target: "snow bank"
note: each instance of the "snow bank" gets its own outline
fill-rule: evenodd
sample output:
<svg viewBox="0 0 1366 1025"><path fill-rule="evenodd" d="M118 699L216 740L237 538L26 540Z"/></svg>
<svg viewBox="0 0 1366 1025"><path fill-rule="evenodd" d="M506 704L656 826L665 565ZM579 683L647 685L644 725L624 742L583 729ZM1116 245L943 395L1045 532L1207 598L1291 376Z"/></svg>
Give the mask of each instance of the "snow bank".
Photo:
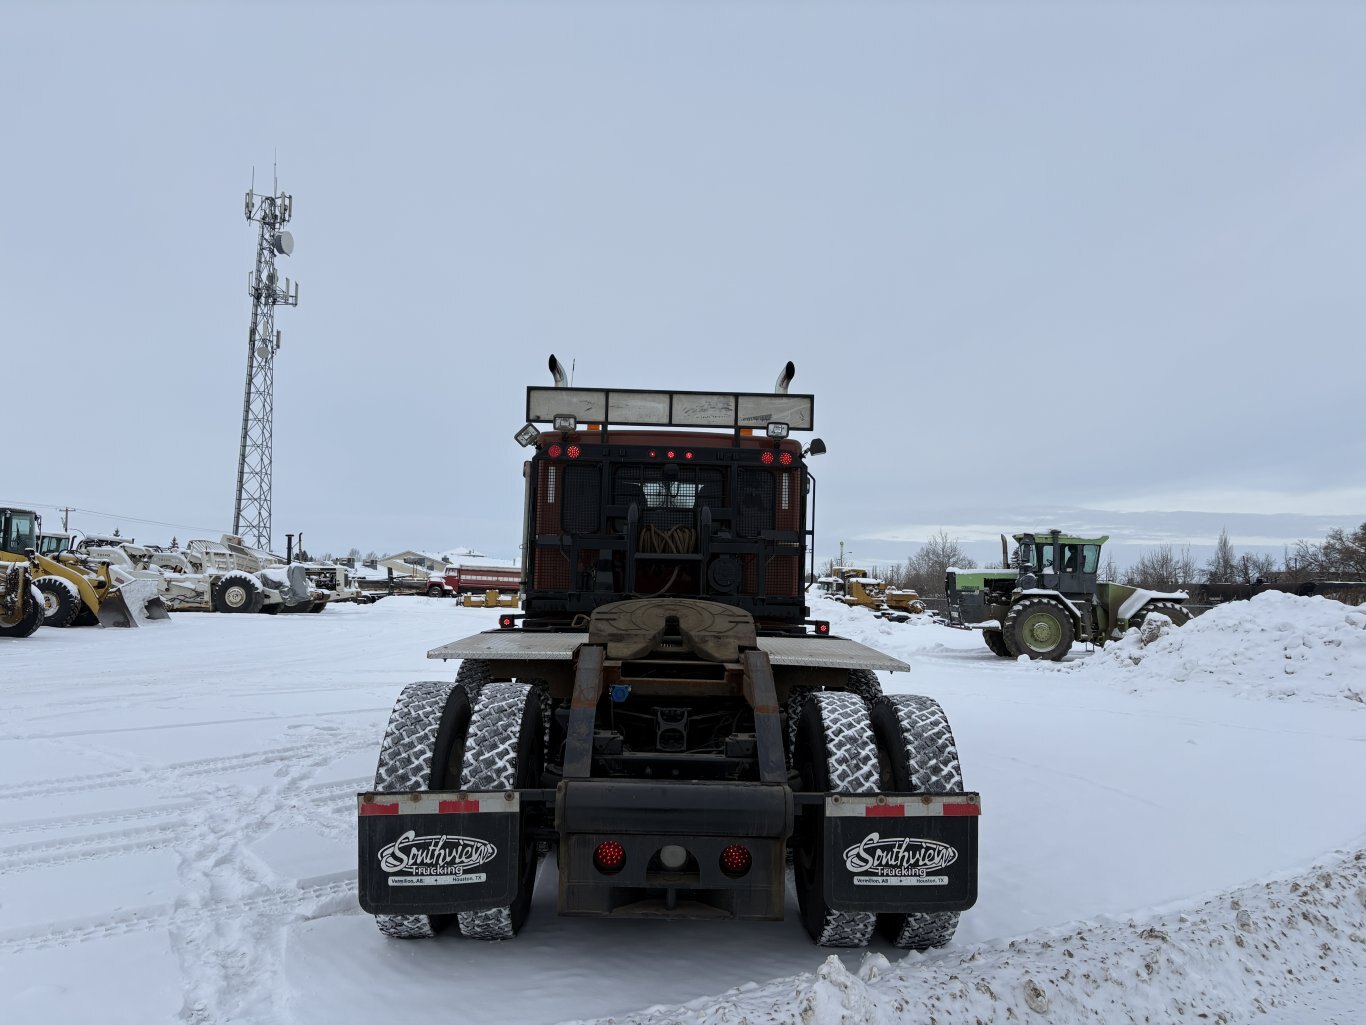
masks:
<svg viewBox="0 0 1366 1025"><path fill-rule="evenodd" d="M1139 920L1096 920L949 953L913 954L892 964L880 953L867 953L856 972L831 955L815 973L737 989L678 1008L652 1008L638 1015L598 1020L602 1025L899 1025L910 1022L974 1025L1037 1022L1059 1025L1140 1023L1183 1020L1223 1025L1248 1021L1305 1021L1295 1009L1306 994L1359 1009L1366 998L1366 849L1345 853L1298 875L1236 889L1189 908Z"/></svg>
<svg viewBox="0 0 1366 1025"><path fill-rule="evenodd" d="M1348 699L1359 703L1366 700L1366 610L1321 597L1302 597L1280 592L1266 592L1250 600L1220 605L1180 627L1174 627L1162 616L1097 651L1092 658L1062 664L1058 667L1093 675L1120 674L1131 680L1130 672L1140 668L1145 679L1158 679L1179 685L1208 682L1232 688L1235 694L1248 697Z"/></svg>

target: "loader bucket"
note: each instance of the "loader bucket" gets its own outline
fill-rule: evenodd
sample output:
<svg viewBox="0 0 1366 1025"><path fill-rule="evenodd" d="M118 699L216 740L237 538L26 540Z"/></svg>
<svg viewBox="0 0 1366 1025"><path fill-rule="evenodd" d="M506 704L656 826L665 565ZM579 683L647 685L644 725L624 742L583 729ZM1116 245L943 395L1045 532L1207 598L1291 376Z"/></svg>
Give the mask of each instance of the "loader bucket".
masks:
<svg viewBox="0 0 1366 1025"><path fill-rule="evenodd" d="M98 612L99 626L106 627L128 628L139 626L144 621L170 619L169 613L156 589L155 581L127 581L121 586L106 593L102 598ZM140 606L140 612L133 611Z"/></svg>

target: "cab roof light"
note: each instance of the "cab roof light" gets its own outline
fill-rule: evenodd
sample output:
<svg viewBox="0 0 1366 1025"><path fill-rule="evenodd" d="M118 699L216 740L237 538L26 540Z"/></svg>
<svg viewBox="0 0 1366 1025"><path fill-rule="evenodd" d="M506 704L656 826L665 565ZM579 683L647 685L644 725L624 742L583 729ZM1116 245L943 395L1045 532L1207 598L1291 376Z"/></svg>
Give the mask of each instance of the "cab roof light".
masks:
<svg viewBox="0 0 1366 1025"><path fill-rule="evenodd" d="M554 430L562 432L573 432L577 427L577 420L573 414L556 414L553 418L553 426Z"/></svg>
<svg viewBox="0 0 1366 1025"><path fill-rule="evenodd" d="M520 446L527 447L535 443L541 434L533 423L527 423L515 433L514 438Z"/></svg>
<svg viewBox="0 0 1366 1025"><path fill-rule="evenodd" d="M789 424L781 421L770 421L766 426L765 431L768 438L775 439L783 439L789 436Z"/></svg>

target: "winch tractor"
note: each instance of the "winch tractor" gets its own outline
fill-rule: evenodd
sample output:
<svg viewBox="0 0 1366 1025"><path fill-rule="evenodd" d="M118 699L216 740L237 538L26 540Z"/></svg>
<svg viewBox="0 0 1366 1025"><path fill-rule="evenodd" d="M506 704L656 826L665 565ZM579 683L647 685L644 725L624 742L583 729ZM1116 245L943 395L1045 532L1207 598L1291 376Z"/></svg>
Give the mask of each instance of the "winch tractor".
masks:
<svg viewBox="0 0 1366 1025"><path fill-rule="evenodd" d="M530 451L525 465L522 612L500 611L497 628L433 649L430 658L461 661L454 679L410 684L399 696L381 743L374 787L358 796L359 900L387 937L420 938L452 925L465 937L508 940L524 926L535 885L556 885L559 914L610 918L782 919L789 874L805 929L822 946L864 946L879 929L897 946L921 949L949 942L961 912L976 902L979 794L965 790L952 731L940 705L928 696L882 695L877 673L908 670L901 660L836 635L805 606L803 571L810 549L815 484L806 459L825 450L818 438L804 446L793 435L813 430L814 398L787 392L796 368L788 362L772 393L660 391L573 387L552 355L555 386L527 388L525 425L515 439Z"/></svg>
<svg viewBox="0 0 1366 1025"><path fill-rule="evenodd" d="M1100 645L1119 638L1130 628L1139 627L1149 615L1165 615L1174 625L1183 625L1193 617L1182 604L1188 597L1185 592L1161 592L1098 580L1101 548L1109 536L1087 539L1055 531L1014 534L1014 554L1008 553L1006 538L1002 536L1004 568L980 570L948 569L946 580L950 624L981 630L989 650L1001 657L1059 660L1070 652L1075 641Z"/></svg>

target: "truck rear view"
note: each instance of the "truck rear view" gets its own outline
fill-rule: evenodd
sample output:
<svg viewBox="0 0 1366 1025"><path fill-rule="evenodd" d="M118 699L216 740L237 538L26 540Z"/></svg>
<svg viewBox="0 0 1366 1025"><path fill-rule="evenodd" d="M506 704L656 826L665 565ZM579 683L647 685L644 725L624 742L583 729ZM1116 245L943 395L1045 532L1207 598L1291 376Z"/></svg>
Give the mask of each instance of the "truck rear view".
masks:
<svg viewBox="0 0 1366 1025"><path fill-rule="evenodd" d="M556 387L527 389L527 422L517 439L527 446L523 612L501 614L498 628L433 650L431 658L461 660L455 680L412 684L400 695L383 740L374 788L358 797L360 900L387 936L427 937L454 923L469 938L509 939L523 927L535 888L557 878L560 914L621 917L782 919L789 862L803 923L816 943L863 946L878 927L897 945L920 948L944 944L976 896L979 795L965 791L951 729L939 705L927 696L883 696L877 672L907 670L905 662L831 633L827 623L810 619L803 583L815 489L805 461L825 446L794 437L813 429L814 398L786 391L795 369L788 363L772 393L570 389L552 356Z"/></svg>

